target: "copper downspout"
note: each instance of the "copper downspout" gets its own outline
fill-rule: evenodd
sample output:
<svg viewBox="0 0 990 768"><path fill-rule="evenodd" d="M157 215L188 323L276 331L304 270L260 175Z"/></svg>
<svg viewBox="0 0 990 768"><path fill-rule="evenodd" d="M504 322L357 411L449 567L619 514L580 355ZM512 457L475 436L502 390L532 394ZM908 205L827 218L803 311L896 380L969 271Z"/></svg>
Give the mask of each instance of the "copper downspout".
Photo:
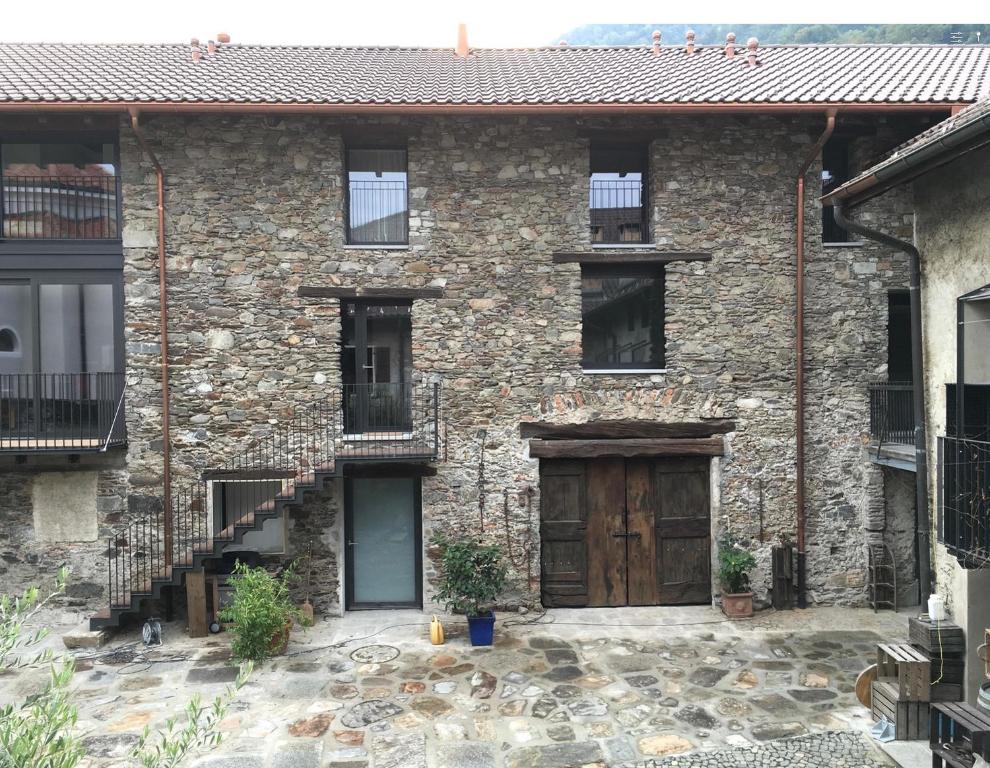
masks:
<svg viewBox="0 0 990 768"><path fill-rule="evenodd" d="M173 558L173 537L171 507L170 432L170 409L169 380L167 275L165 243L165 219L164 172L155 154L148 143L139 124L139 112L133 108L129 110L132 128L140 145L154 167L156 178L158 234L159 296L160 351L162 392L162 411L164 523L164 562L166 567L171 566Z"/></svg>
<svg viewBox="0 0 990 768"><path fill-rule="evenodd" d="M805 498L805 452L804 448L805 420L804 415L805 393L804 370L804 305L805 271L804 246L805 236L805 177L809 168L818 156L835 129L836 111L831 109L827 114L826 127L810 151L798 172L796 197L797 213L796 252L796 348L796 455L795 459L796 477L796 519L798 556L797 571L798 608L807 607L806 592L806 521Z"/></svg>

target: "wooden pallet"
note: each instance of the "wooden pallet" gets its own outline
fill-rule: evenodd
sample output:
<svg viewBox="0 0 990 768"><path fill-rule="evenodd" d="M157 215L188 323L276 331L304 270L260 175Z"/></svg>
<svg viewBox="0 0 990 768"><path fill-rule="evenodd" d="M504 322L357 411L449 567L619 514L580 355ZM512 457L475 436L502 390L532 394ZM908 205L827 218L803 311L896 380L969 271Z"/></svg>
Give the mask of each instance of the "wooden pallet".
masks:
<svg viewBox="0 0 990 768"><path fill-rule="evenodd" d="M926 619L909 618L909 642L915 647L936 655L949 656L963 655L965 651L965 640L962 628L948 621L936 622L931 622Z"/></svg>
<svg viewBox="0 0 990 768"><path fill-rule="evenodd" d="M903 701L898 699L898 688L895 683L888 680L875 680L872 687L872 713L874 720L880 720L883 715L895 725L895 741L927 739L929 732L929 703L921 701Z"/></svg>
<svg viewBox="0 0 990 768"><path fill-rule="evenodd" d="M893 684L896 688L898 701L929 701L929 692L931 679L929 659L919 651L907 644L882 644L877 646L877 679Z"/></svg>

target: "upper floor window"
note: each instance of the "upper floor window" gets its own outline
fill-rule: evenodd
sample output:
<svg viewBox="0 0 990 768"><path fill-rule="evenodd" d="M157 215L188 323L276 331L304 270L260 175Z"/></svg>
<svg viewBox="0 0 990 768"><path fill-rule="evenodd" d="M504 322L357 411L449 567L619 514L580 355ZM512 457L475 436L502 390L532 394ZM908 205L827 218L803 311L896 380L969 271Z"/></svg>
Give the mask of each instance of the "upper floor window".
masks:
<svg viewBox="0 0 990 768"><path fill-rule="evenodd" d="M828 194L849 180L849 138L832 136L825 144L822 153L822 195ZM834 209L830 206L823 206L822 211L822 243L845 243L850 241L849 233L837 224L834 217Z"/></svg>
<svg viewBox="0 0 990 768"><path fill-rule="evenodd" d="M405 149L363 148L349 148L346 154L348 243L356 245L402 245L408 243L407 153Z"/></svg>
<svg viewBox="0 0 990 768"><path fill-rule="evenodd" d="M2 194L0 217L2 237L9 239L116 239L120 237L116 164L116 145L111 142L29 142L7 141L0 144L0 187Z"/></svg>
<svg viewBox="0 0 990 768"><path fill-rule="evenodd" d="M641 243L650 242L648 207L648 163L646 147L616 147L592 146L590 158L590 179L589 200L592 242L606 244Z"/></svg>
<svg viewBox="0 0 990 768"><path fill-rule="evenodd" d="M582 267L582 334L583 368L589 370L635 369L660 370L664 368L664 273L662 267L612 266L607 267L586 265Z"/></svg>

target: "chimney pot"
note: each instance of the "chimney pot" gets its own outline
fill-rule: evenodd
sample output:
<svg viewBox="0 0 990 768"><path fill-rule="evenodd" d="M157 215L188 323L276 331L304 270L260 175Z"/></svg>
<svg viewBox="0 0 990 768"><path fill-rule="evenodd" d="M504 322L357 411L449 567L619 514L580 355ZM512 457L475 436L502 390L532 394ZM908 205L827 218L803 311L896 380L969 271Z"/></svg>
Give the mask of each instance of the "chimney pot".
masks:
<svg viewBox="0 0 990 768"><path fill-rule="evenodd" d="M694 30L688 30L686 33L686 51L689 55L694 53L695 47L695 41L696 35Z"/></svg>
<svg viewBox="0 0 990 768"><path fill-rule="evenodd" d="M652 34L652 51L654 55L659 55L661 47L662 34L660 30L655 30Z"/></svg>
<svg viewBox="0 0 990 768"><path fill-rule="evenodd" d="M216 39L218 43L223 44L228 44L230 41L230 34L223 32L217 34L217 38Z"/></svg>
<svg viewBox="0 0 990 768"><path fill-rule="evenodd" d="M458 33L456 50L455 52L457 57L462 58L467 58L469 54L469 50L466 24L458 24Z"/></svg>
<svg viewBox="0 0 990 768"><path fill-rule="evenodd" d="M558 44L561 47L568 47L568 42L565 40L560 40Z"/></svg>
<svg viewBox="0 0 990 768"><path fill-rule="evenodd" d="M215 40L209 40L207 45L207 49L208 53L212 55L212 54L216 53L217 47Z"/></svg>
<svg viewBox="0 0 990 768"><path fill-rule="evenodd" d="M735 54L735 48L736 34L729 32L726 37L725 54L726 58L732 58Z"/></svg>
<svg viewBox="0 0 990 768"><path fill-rule="evenodd" d="M201 50L199 46L199 42L197 38L191 38L191 57L193 62L197 62L201 60L202 54Z"/></svg>
<svg viewBox="0 0 990 768"><path fill-rule="evenodd" d="M754 67L758 65L757 55L759 43L757 37L750 37L747 42L747 59L750 67Z"/></svg>

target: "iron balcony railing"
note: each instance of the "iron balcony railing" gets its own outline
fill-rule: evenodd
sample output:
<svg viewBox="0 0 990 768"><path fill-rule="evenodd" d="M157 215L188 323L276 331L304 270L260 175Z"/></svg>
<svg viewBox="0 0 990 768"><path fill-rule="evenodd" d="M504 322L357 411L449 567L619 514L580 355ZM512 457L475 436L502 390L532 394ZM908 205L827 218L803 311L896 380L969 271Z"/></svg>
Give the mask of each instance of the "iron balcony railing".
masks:
<svg viewBox="0 0 990 768"><path fill-rule="evenodd" d="M349 232L348 243L353 244L387 244L400 245L408 242L408 202L407 185L404 180L350 180L348 187L348 208Z"/></svg>
<svg viewBox="0 0 990 768"><path fill-rule="evenodd" d="M104 175L100 176L3 176L0 180L2 192L2 209L0 215L2 222L2 237L10 239L116 239L120 237L118 214L117 177Z"/></svg>
<svg viewBox="0 0 990 768"><path fill-rule="evenodd" d="M952 437L939 437L937 446L938 492L938 540L967 567L980 567L990 564L990 442Z"/></svg>
<svg viewBox="0 0 990 768"><path fill-rule="evenodd" d="M126 444L126 433L123 409L125 384L124 374L97 371L93 373L30 373L0 374L0 452L64 452L101 451Z"/></svg>
<svg viewBox="0 0 990 768"><path fill-rule="evenodd" d="M646 224L643 202L642 182L638 180L599 180L591 179L590 184L590 218L593 242L606 243L642 242L646 233Z"/></svg>
<svg viewBox="0 0 990 768"><path fill-rule="evenodd" d="M170 504L114 532L107 540L109 606L111 611L129 608L134 597L152 594L155 584L172 580L175 567L195 568L206 558L217 556L227 544L237 541L258 522L275 514L280 501L293 498L299 486L316 486L318 476L336 472L340 461L437 461L441 452L441 384L390 383L386 384L347 385L321 399L298 407L293 416L222 464L206 470L199 479L172 494Z"/></svg>
<svg viewBox="0 0 990 768"><path fill-rule="evenodd" d="M913 445L915 441L914 388L911 383L898 383L878 382L869 385L870 409L870 434L872 441L879 445L890 444Z"/></svg>

